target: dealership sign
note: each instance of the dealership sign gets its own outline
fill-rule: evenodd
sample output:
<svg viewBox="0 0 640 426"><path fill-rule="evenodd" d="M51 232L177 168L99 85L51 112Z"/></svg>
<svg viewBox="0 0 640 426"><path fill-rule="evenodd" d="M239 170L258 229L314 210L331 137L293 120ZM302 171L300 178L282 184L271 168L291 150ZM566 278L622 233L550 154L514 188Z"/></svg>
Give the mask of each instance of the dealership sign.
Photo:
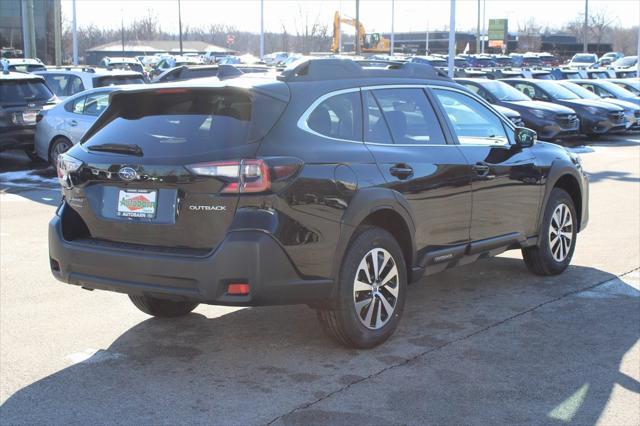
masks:
<svg viewBox="0 0 640 426"><path fill-rule="evenodd" d="M488 33L489 47L495 47L499 48L505 46L507 42L508 30L508 19L489 19L489 29Z"/></svg>

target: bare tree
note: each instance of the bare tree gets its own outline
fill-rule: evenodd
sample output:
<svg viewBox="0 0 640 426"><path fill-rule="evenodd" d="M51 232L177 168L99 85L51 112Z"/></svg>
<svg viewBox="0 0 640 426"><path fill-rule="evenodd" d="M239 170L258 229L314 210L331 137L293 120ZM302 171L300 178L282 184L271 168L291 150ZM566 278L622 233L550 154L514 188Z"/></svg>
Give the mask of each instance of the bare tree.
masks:
<svg viewBox="0 0 640 426"><path fill-rule="evenodd" d="M525 51L539 51L542 44L541 37L541 33L542 27L536 23L535 18L530 18L523 23L518 23L518 49Z"/></svg>
<svg viewBox="0 0 640 426"><path fill-rule="evenodd" d="M592 35L596 42L597 46L597 51L601 50L600 49L600 45L602 42L605 35L609 30L611 25L614 21L614 19L609 17L608 13L605 8L590 14L589 19L589 29Z"/></svg>

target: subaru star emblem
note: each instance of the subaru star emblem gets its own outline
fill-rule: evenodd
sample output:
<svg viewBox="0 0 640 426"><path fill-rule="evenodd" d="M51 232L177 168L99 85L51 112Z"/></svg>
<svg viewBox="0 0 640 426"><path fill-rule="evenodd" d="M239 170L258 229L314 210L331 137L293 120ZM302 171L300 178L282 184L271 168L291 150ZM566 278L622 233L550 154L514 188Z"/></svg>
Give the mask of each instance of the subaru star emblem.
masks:
<svg viewBox="0 0 640 426"><path fill-rule="evenodd" d="M137 171L130 167L122 167L118 172L118 176L122 179L124 180L131 181L137 178L138 176Z"/></svg>

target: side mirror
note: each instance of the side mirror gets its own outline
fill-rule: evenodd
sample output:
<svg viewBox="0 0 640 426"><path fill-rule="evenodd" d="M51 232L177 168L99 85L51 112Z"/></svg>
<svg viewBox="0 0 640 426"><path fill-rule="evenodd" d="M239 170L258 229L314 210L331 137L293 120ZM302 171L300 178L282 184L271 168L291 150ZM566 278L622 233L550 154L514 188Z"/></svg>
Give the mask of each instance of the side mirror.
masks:
<svg viewBox="0 0 640 426"><path fill-rule="evenodd" d="M517 145L521 147L532 147L537 139L537 133L530 129L522 127L517 127L515 130L514 137Z"/></svg>

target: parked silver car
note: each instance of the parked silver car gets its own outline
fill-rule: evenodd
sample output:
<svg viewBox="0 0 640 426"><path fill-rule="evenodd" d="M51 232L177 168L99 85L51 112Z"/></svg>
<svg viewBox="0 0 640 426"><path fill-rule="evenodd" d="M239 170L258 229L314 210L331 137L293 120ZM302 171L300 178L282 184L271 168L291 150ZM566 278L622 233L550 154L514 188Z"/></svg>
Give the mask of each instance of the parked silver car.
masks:
<svg viewBox="0 0 640 426"><path fill-rule="evenodd" d="M35 147L37 155L41 158L50 162L55 168L58 155L65 152L75 144L79 142L84 134L95 121L102 111L107 107L110 93L118 89L117 85L88 90L69 97L59 104L49 110L40 112L37 118L37 124L35 136Z"/></svg>

